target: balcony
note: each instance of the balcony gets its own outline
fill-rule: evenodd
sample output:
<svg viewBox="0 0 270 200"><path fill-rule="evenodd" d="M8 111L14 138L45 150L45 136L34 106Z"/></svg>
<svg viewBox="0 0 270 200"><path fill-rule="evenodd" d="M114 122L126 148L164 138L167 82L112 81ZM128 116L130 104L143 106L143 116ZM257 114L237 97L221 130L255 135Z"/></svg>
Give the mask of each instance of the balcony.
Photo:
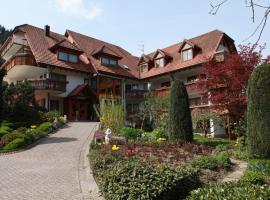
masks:
<svg viewBox="0 0 270 200"><path fill-rule="evenodd" d="M43 79L45 80L28 80L27 82L33 87L37 90L44 90L60 92L65 92L66 90L66 86L67 82L60 81L48 79Z"/></svg>
<svg viewBox="0 0 270 200"><path fill-rule="evenodd" d="M3 65L7 72L8 71L14 67L14 66L19 65L25 65L36 66L36 63L33 55L29 54L22 53L24 54L17 54L13 56L7 61L3 64Z"/></svg>
<svg viewBox="0 0 270 200"><path fill-rule="evenodd" d="M117 100L121 100L122 99L121 95L114 94L104 93L99 93L99 98L102 99Z"/></svg>
<svg viewBox="0 0 270 200"><path fill-rule="evenodd" d="M146 92L145 90L132 90L130 91L126 91L126 98L129 99L140 99L144 98L144 96Z"/></svg>

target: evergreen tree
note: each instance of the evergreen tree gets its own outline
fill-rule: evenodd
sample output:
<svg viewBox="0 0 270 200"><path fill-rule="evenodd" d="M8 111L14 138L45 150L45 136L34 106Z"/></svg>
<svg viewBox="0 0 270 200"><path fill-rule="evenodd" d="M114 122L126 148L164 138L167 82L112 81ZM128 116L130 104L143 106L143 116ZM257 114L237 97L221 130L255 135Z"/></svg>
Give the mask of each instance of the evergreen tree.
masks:
<svg viewBox="0 0 270 200"><path fill-rule="evenodd" d="M169 122L169 128L170 138L173 139L179 139L184 141L191 142L193 139L193 132L191 116L189 101L187 91L185 86L184 83L179 80L175 80L172 84L170 96L170 101Z"/></svg>
<svg viewBox="0 0 270 200"><path fill-rule="evenodd" d="M0 47L2 43L3 44L6 39L8 38L12 31L11 30L7 30L5 27L0 25Z"/></svg>
<svg viewBox="0 0 270 200"><path fill-rule="evenodd" d="M3 98L3 94L4 90L3 83L3 79L6 73L4 69L0 67L0 124L3 118L3 110L4 106L3 103L4 105Z"/></svg>
<svg viewBox="0 0 270 200"><path fill-rule="evenodd" d="M270 157L270 102L270 64L263 64L255 69L250 78L248 88L248 98L247 121L247 134L248 150L251 156L265 157Z"/></svg>

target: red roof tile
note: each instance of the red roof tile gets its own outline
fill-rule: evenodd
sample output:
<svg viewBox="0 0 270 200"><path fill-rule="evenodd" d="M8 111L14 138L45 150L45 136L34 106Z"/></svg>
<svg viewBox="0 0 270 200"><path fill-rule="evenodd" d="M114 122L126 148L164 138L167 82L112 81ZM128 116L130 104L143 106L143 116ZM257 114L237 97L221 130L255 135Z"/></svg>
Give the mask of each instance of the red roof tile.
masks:
<svg viewBox="0 0 270 200"><path fill-rule="evenodd" d="M164 67L160 68L153 67L147 72L142 72L140 78L145 79L143 78L148 78L162 74L163 74L176 71L185 68L201 64L205 62L206 60L214 55L219 44L223 37L225 37L231 41L233 44L233 40L230 38L224 33L218 30L215 30L210 32L193 38L173 45L162 49L161 50L172 56L173 59L167 64ZM179 49L182 47L184 42L187 42L192 45L198 47L200 51L195 54L193 59L187 61L183 61L181 55L181 53L179 53ZM152 61L156 53L156 51L147 55Z"/></svg>
<svg viewBox="0 0 270 200"><path fill-rule="evenodd" d="M59 42L67 48L74 50L75 46L71 44L69 44L64 35L61 35L57 33L51 32L49 37L45 36L44 30L30 25L22 25L24 26L19 26L18 29L24 32L28 43L35 58L37 63L41 65L50 65L72 70L75 70L84 72L93 73L95 72L91 64L80 61L81 62L75 64L58 60L56 54L48 49L56 44L59 44ZM76 50L78 49L77 47Z"/></svg>
<svg viewBox="0 0 270 200"><path fill-rule="evenodd" d="M125 50L120 47L97 39L92 38L88 36L68 30L67 29L66 35L71 37L74 42L84 51L97 71L101 73L109 73L115 75L124 76L132 78L139 78L139 67L137 66L138 60L138 58L134 56ZM121 57L123 58L118 62L120 66L117 67L113 66L104 66L101 64L99 59L95 58L92 54L93 52L98 50L104 46L112 51Z"/></svg>

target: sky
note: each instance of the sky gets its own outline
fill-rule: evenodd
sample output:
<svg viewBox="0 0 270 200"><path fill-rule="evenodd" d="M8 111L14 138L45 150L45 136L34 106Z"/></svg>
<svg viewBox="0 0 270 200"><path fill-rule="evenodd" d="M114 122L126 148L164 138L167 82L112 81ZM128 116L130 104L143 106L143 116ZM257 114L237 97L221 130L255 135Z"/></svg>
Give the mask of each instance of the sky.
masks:
<svg viewBox="0 0 270 200"><path fill-rule="evenodd" d="M1 2L0 13L0 24L7 28L11 29L18 25L26 23L43 28L46 24L50 25L52 31L64 34L66 29L72 30L99 39L115 44L124 48L134 55L139 56L144 52L149 53L159 48L163 48L179 42L184 39L188 39L213 30L218 29L224 32L234 39L237 46L241 44L253 43L257 40L258 35L246 40L252 33L260 21L262 14L262 9L256 11L255 23L252 23L251 16L251 10L245 6L245 0L230 0L220 8L216 15L208 14L211 8L210 3L217 3L222 0L135 0L31 0L9 0ZM270 55L270 21L268 21L265 30L259 44L267 43L263 55ZM256 0L260 2L267 2L270 4L269 0Z"/></svg>

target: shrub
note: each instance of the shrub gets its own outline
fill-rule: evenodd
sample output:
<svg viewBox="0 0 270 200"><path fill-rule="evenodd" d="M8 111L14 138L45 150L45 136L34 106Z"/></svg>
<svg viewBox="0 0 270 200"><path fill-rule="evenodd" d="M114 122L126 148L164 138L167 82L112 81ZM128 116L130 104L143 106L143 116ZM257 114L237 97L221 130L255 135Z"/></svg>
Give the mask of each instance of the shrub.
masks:
<svg viewBox="0 0 270 200"><path fill-rule="evenodd" d="M143 133L144 132L140 129L136 129L128 127L124 127L120 130L120 134L128 139L137 139L141 137Z"/></svg>
<svg viewBox="0 0 270 200"><path fill-rule="evenodd" d="M248 170L246 170L241 178L242 181L249 182L253 184L265 184L266 182L266 178L267 178L263 172Z"/></svg>
<svg viewBox="0 0 270 200"><path fill-rule="evenodd" d="M227 169L231 167L231 162L227 153L220 153L220 154L212 156L203 156L196 159L192 161L192 165L195 167L197 167L205 169L215 170L219 168Z"/></svg>
<svg viewBox="0 0 270 200"><path fill-rule="evenodd" d="M218 161L215 157L211 156L203 156L201 157L200 157L196 159L192 162L192 164L194 167L198 167L200 168L214 170L218 168Z"/></svg>
<svg viewBox="0 0 270 200"><path fill-rule="evenodd" d="M11 123L9 123L5 121L3 121L0 125L0 138L4 135L5 135L11 132L13 129L11 127L14 125Z"/></svg>
<svg viewBox="0 0 270 200"><path fill-rule="evenodd" d="M6 145L17 138L23 138L23 134L15 130L16 131L14 131L11 133L7 134L2 137L0 142L0 146L4 146Z"/></svg>
<svg viewBox="0 0 270 200"><path fill-rule="evenodd" d="M249 80L248 89L248 96L247 119L247 132L248 152L253 156L257 156L261 158L270 157L270 114L269 116L270 110L270 94L269 90L270 86L270 64L263 64L255 69L252 74Z"/></svg>
<svg viewBox="0 0 270 200"><path fill-rule="evenodd" d="M101 176L101 189L104 194L106 199L127 200L125 199L134 200L140 199L143 200L149 199L156 200L172 200L182 198L186 196L189 192L191 190L198 187L199 183L197 175L197 171L191 168L183 168L168 164L163 164L156 166L147 162L140 162L134 159L130 159L126 161L119 162L104 172Z"/></svg>
<svg viewBox="0 0 270 200"><path fill-rule="evenodd" d="M166 131L162 130L161 130L156 129L152 131L152 134L155 135L156 138L168 138L168 135Z"/></svg>
<svg viewBox="0 0 270 200"><path fill-rule="evenodd" d="M189 200L215 200L220 199L233 200L254 199L269 199L270 193L270 187L265 185L263 186L250 184L245 182L240 181L238 182L230 182L218 184L215 184L205 188L202 188L192 191L191 195L186 199Z"/></svg>
<svg viewBox="0 0 270 200"><path fill-rule="evenodd" d="M190 142L193 140L193 130L191 116L189 101L187 91L185 86L184 83L179 80L175 80L172 84L170 96L170 102L169 123L169 130L170 138L175 139L180 139L185 141Z"/></svg>
<svg viewBox="0 0 270 200"><path fill-rule="evenodd" d="M46 122L42 123L42 124L38 126L36 130L39 132L46 134L52 131L53 129L53 124L50 122Z"/></svg>
<svg viewBox="0 0 270 200"><path fill-rule="evenodd" d="M54 122L55 117L56 118L59 118L61 114L57 111L52 111L45 113L43 116L44 120L50 122Z"/></svg>
<svg viewBox="0 0 270 200"><path fill-rule="evenodd" d="M9 151L13 150L18 149L25 146L25 142L24 138L17 138L15 139L6 145L3 149L5 151Z"/></svg>
<svg viewBox="0 0 270 200"><path fill-rule="evenodd" d="M270 160L250 160L248 166L248 170L257 171L263 172L264 173L269 176L270 176Z"/></svg>
<svg viewBox="0 0 270 200"><path fill-rule="evenodd" d="M125 118L125 115L122 104L112 104L114 103L108 104L102 103L99 110L94 106L96 112L99 117L101 123L105 128L109 128L111 129L113 134L117 135L121 132L120 131L123 126Z"/></svg>

